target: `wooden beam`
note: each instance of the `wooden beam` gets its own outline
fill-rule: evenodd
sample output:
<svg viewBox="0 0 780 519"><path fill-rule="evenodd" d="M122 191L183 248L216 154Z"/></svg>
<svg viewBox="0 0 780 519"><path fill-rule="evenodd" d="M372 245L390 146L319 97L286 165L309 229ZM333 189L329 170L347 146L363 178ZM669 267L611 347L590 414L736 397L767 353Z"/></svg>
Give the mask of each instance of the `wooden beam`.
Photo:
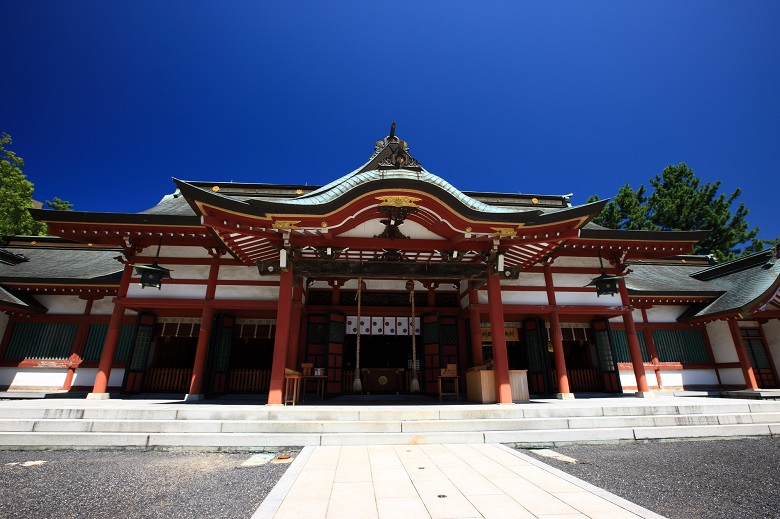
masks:
<svg viewBox="0 0 780 519"><path fill-rule="evenodd" d="M365 277L376 278L404 279L408 278L419 279L487 279L487 265L480 263L435 263L368 261L364 262L356 261L324 260L296 260L295 265L296 274L307 277L320 278L324 277L347 278Z"/></svg>

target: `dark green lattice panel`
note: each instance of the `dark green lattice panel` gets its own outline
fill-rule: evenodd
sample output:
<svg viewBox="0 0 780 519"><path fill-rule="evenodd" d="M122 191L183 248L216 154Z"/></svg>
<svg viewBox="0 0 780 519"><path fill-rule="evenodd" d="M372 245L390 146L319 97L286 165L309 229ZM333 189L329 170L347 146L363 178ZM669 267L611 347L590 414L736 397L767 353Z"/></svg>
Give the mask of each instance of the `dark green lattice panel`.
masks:
<svg viewBox="0 0 780 519"><path fill-rule="evenodd" d="M329 343L343 343L345 338L346 328L344 322L330 321L329 324Z"/></svg>
<svg viewBox="0 0 780 519"><path fill-rule="evenodd" d="M706 348L703 335L700 330L693 329L691 330L654 330L653 333L659 356L660 362L685 362L708 363L709 359Z"/></svg>
<svg viewBox="0 0 780 519"><path fill-rule="evenodd" d="M624 330L610 330L611 335L618 363L619 362L632 362L627 341L627 336ZM643 362L650 362L649 356L647 352L643 333L639 332L637 335L639 343Z"/></svg>
<svg viewBox="0 0 780 519"><path fill-rule="evenodd" d="M13 332L5 355L6 359L44 359L61 360L66 359L70 356L77 328L77 323L51 323L29 322L19 322L14 325Z"/></svg>

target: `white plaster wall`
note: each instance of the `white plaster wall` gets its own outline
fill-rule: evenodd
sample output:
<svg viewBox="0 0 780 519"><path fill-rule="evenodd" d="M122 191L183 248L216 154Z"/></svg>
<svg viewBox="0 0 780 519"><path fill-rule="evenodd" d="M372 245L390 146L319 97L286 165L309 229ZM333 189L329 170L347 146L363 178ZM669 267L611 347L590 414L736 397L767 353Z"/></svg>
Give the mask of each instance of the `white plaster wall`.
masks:
<svg viewBox="0 0 780 519"><path fill-rule="evenodd" d="M553 283L556 288L569 287L583 287L589 284L595 276L591 274L582 275L580 274L553 274ZM595 287L594 289L594 295L595 293ZM619 300L619 296L617 296Z"/></svg>
<svg viewBox="0 0 780 519"><path fill-rule="evenodd" d="M163 282L161 289L151 288L142 288L137 284L131 284L128 291L128 297L153 298L174 298L197 299L204 299L206 292L206 285L196 285L172 284Z"/></svg>
<svg viewBox="0 0 780 519"><path fill-rule="evenodd" d="M227 286L216 286L215 299L258 300L277 300L279 296L279 287L255 286L250 286L231 285ZM205 294L201 297L206 297Z"/></svg>
<svg viewBox="0 0 780 519"><path fill-rule="evenodd" d="M502 300L503 304L521 304L544 305L548 304L546 292L542 291L510 291L508 292L502 292ZM479 290L479 304L488 304L488 296L487 291Z"/></svg>
<svg viewBox="0 0 780 519"><path fill-rule="evenodd" d="M737 362L739 361L731 333L727 322L723 321L717 321L706 324L706 331L709 338L716 363Z"/></svg>
<svg viewBox="0 0 780 519"><path fill-rule="evenodd" d="M728 385L745 386L745 380L741 368L728 368L719 370L722 385Z"/></svg>
<svg viewBox="0 0 780 519"><path fill-rule="evenodd" d="M94 301L91 312L91 315L111 315L114 308L113 297L106 297ZM125 311L125 315L133 314L133 315L137 312L127 309Z"/></svg>
<svg viewBox="0 0 780 519"><path fill-rule="evenodd" d="M406 279L400 280L366 280L367 290L385 291L406 291L405 285ZM357 290L357 279L351 279L346 282L342 288L346 290ZM420 292L427 291L419 281L415 281L415 290Z"/></svg>
<svg viewBox="0 0 780 519"><path fill-rule="evenodd" d="M174 279L180 279L208 280L210 267L207 265L161 265L167 268L171 269L171 277Z"/></svg>
<svg viewBox="0 0 780 519"><path fill-rule="evenodd" d="M208 252L204 247L174 246L166 246L164 242L160 249L159 257L175 257L198 258L211 258ZM151 263L157 255L157 244L146 248L141 254L136 257L149 258L150 262Z"/></svg>
<svg viewBox="0 0 780 519"><path fill-rule="evenodd" d="M780 372L780 319L773 319L762 326L763 332L775 364L775 368Z"/></svg>
<svg viewBox="0 0 780 519"><path fill-rule="evenodd" d="M598 297L594 288L594 292L566 292L556 291L556 303L559 305L586 305L606 307L613 306L621 306L622 302L619 296L604 296Z"/></svg>
<svg viewBox="0 0 780 519"><path fill-rule="evenodd" d="M636 378L632 368L627 370L620 370L619 373L620 380L622 387L626 387L633 388L628 391L633 391L637 386ZM649 388L654 389L658 389L658 382L654 371L646 369L645 372L645 378Z"/></svg>
<svg viewBox="0 0 780 519"><path fill-rule="evenodd" d="M35 298L48 309L48 314L73 314L82 315L86 307L86 300L81 299L77 296L66 296L56 295L36 294Z"/></svg>
<svg viewBox="0 0 780 519"><path fill-rule="evenodd" d="M13 367L0 367L0 386L6 387L11 384L15 375L19 368Z"/></svg>
<svg viewBox="0 0 780 519"><path fill-rule="evenodd" d="M75 370L72 386L94 386L95 381L98 370L97 368L79 368ZM110 387L116 387L121 386L123 380L124 372L124 368L113 368L110 373L108 385Z"/></svg>
<svg viewBox="0 0 780 519"><path fill-rule="evenodd" d="M554 267L568 267L591 268L600 268L600 264L597 256L592 257L584 257L573 256L569 257L556 257L553 264Z"/></svg>
<svg viewBox="0 0 780 519"><path fill-rule="evenodd" d="M502 285L509 286L527 286L542 287L546 286L544 275L540 273L527 273L521 272L517 280L509 280L502 282Z"/></svg>
<svg viewBox="0 0 780 519"><path fill-rule="evenodd" d="M381 218L371 220L367 221L339 235L341 237L347 238L351 237L358 238L372 237L381 234L385 229L385 225L380 222ZM442 237L432 232L422 225L417 222L406 220L400 228L402 233L412 239L445 240Z"/></svg>
<svg viewBox="0 0 780 519"><path fill-rule="evenodd" d="M67 373L67 369L20 368L14 367L2 367L0 370L0 385L8 385L12 389L35 388L51 388L58 389L63 386Z"/></svg>
<svg viewBox="0 0 780 519"><path fill-rule="evenodd" d="M279 277L277 276L260 276L257 266L220 266L218 280L236 280L259 281L263 280L267 281L271 280L278 281Z"/></svg>
<svg viewBox="0 0 780 519"><path fill-rule="evenodd" d="M686 369L684 370L677 370L661 371L662 381L665 388L678 388L697 385L702 386L706 385L711 386L718 386L718 379L714 369Z"/></svg>
<svg viewBox="0 0 780 519"><path fill-rule="evenodd" d="M632 311L632 316L635 323L643 323L643 317L642 313L640 309L636 309ZM619 323L623 323L623 316L619 315L609 319L610 322Z"/></svg>
<svg viewBox="0 0 780 519"><path fill-rule="evenodd" d="M681 305L665 305L661 306L654 306L648 309L647 308L648 322L664 322L662 323L676 322L677 318L687 309L687 306Z"/></svg>

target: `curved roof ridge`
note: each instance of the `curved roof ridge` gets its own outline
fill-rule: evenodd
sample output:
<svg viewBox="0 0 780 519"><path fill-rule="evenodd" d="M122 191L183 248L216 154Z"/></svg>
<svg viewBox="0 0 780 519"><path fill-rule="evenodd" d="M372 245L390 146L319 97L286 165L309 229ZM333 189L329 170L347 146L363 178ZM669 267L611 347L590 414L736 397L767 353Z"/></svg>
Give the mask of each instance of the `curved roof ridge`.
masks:
<svg viewBox="0 0 780 519"><path fill-rule="evenodd" d="M435 186L451 195L470 209L480 212L489 213L517 213L528 212L529 209L521 210L492 206L479 201L465 194L440 177L431 173L424 169L420 171L415 171L404 169L398 169L391 172L376 169L364 171L360 168L313 192L286 200L272 199L266 200L289 205L316 205L342 196L357 185L386 180L398 179L418 181ZM530 211L538 211L534 209Z"/></svg>

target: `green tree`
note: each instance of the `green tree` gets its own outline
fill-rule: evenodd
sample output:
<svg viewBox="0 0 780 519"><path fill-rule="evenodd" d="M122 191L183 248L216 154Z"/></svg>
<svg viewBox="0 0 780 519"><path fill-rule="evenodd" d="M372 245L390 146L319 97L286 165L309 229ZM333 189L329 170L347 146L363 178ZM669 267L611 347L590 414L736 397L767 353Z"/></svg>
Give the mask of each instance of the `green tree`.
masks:
<svg viewBox="0 0 780 519"><path fill-rule="evenodd" d="M711 234L693 248L696 254L712 254L719 262L733 259L742 254L754 252L764 247L757 238L759 228L750 229L746 219L749 209L741 202L734 213L730 207L742 193L739 188L728 195L719 192L721 181L703 183L684 162L677 165L670 165L649 180L652 190L648 197L644 185L635 191L627 184L621 188L616 197L607 204L601 214L594 219L595 223L614 229L649 230L710 230ZM751 245L743 248L738 246L752 241Z"/></svg>
<svg viewBox="0 0 780 519"><path fill-rule="evenodd" d="M67 201L63 200L58 197L54 197L54 201L46 201L46 206L54 210L67 211L73 211L73 204Z"/></svg>
<svg viewBox="0 0 780 519"><path fill-rule="evenodd" d="M627 183L619 189L617 195L609 201L601 212L593 221L597 224L614 229L641 230L656 229L655 225L650 221L646 208L646 188L642 184L635 192ZM600 200L596 194L589 198L587 202L594 202Z"/></svg>
<svg viewBox="0 0 780 519"><path fill-rule="evenodd" d="M0 236L11 235L44 235L47 227L41 222L34 220L27 209L32 207L33 184L27 180L22 170L24 166L23 160L10 150L6 149L6 145L11 144L11 137L4 133L0 136Z"/></svg>
<svg viewBox="0 0 780 519"><path fill-rule="evenodd" d="M704 240L696 245L695 252L712 254L720 261L730 260L739 256L744 249L738 246L756 238L759 231L757 227L751 230L746 219L749 211L744 203L740 203L735 212L732 213L731 206L741 194L741 189L737 189L729 195L718 193L721 185L721 181L703 183L684 162L677 165L670 165L649 181L654 190L649 198L647 206L651 221L661 230L711 230L711 234Z"/></svg>

